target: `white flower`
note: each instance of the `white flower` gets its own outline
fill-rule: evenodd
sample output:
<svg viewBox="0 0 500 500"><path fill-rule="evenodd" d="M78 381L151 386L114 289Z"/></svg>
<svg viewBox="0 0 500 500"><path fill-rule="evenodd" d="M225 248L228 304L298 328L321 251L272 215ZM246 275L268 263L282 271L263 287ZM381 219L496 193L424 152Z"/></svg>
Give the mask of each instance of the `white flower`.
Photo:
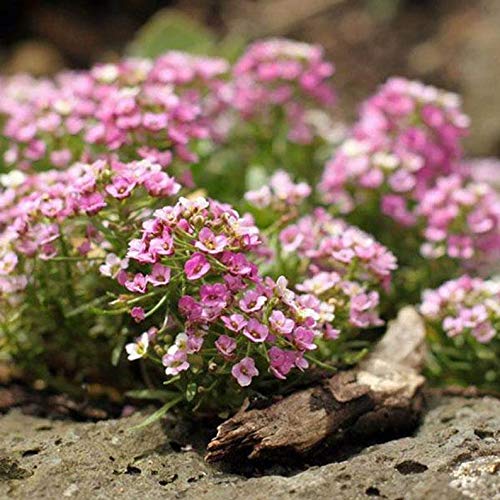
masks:
<svg viewBox="0 0 500 500"><path fill-rule="evenodd" d="M105 64L94 68L92 71L93 76L98 80L104 83L111 83L116 80L119 76L119 71L118 67L114 64Z"/></svg>
<svg viewBox="0 0 500 500"><path fill-rule="evenodd" d="M128 355L128 360L131 361L139 359L143 357L146 353L149 346L149 336L147 332L145 332L135 341L137 342L130 343L125 346L125 349Z"/></svg>
<svg viewBox="0 0 500 500"><path fill-rule="evenodd" d="M202 210L208 207L209 203L207 199L203 197L199 196L193 199L189 199L184 197L179 197L179 204L185 209L197 211Z"/></svg>
<svg viewBox="0 0 500 500"><path fill-rule="evenodd" d="M382 152L378 152L373 155L373 162L377 165L379 165L384 168L388 170L393 170L398 167L400 162L397 156L392 154Z"/></svg>
<svg viewBox="0 0 500 500"><path fill-rule="evenodd" d="M128 258L120 259L117 255L113 253L109 253L105 259L105 263L100 266L99 269L101 275L114 278L118 274L120 270L127 269L129 262Z"/></svg>
<svg viewBox="0 0 500 500"><path fill-rule="evenodd" d="M54 107L55 111L61 115L62 115L66 116L70 114L72 110L72 106L70 102L67 100L61 99L59 99L54 102Z"/></svg>
<svg viewBox="0 0 500 500"><path fill-rule="evenodd" d="M8 174L4 174L0 176L0 183L5 187L10 188L14 188L19 186L26 180L26 175L22 172L18 170L11 170Z"/></svg>
<svg viewBox="0 0 500 500"><path fill-rule="evenodd" d="M348 139L342 146L342 150L348 157L353 157L368 153L369 149L369 145L367 143L354 139Z"/></svg>
<svg viewBox="0 0 500 500"><path fill-rule="evenodd" d="M182 350L186 350L187 349L187 345L188 337L186 333L182 332L177 335L175 340L175 344L178 348Z"/></svg>

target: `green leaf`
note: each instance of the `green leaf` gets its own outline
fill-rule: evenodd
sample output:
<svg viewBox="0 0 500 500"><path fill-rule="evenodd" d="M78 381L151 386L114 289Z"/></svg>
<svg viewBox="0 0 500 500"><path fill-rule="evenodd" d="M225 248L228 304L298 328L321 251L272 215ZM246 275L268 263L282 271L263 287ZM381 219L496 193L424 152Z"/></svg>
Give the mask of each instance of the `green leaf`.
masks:
<svg viewBox="0 0 500 500"><path fill-rule="evenodd" d="M126 339L125 335L122 335L115 346L112 351L111 358L112 367L113 366L117 366L120 360L122 352L123 352Z"/></svg>
<svg viewBox="0 0 500 500"><path fill-rule="evenodd" d="M170 401L166 403L160 408L145 419L144 421L137 425L132 427L133 430L138 430L147 426L153 423L162 418L167 414L170 409L180 402L184 398L180 395L179 397Z"/></svg>
<svg viewBox="0 0 500 500"><path fill-rule="evenodd" d="M165 402L169 400L172 396L172 392L160 390L144 389L142 390L133 390L126 392L126 396L130 398L137 399L152 400L156 400Z"/></svg>
<svg viewBox="0 0 500 500"><path fill-rule="evenodd" d="M128 312L128 309L126 308L112 310L108 310L95 307L89 307L90 312L97 315L104 316L116 316Z"/></svg>
<svg viewBox="0 0 500 500"><path fill-rule="evenodd" d="M361 351L348 353L345 357L345 362L352 365L356 364L360 361L368 354L368 348L364 348L360 350Z"/></svg>
<svg viewBox="0 0 500 500"><path fill-rule="evenodd" d="M163 385L169 385L178 381L181 377L178 375L177 375L173 377L164 382L163 381Z"/></svg>
<svg viewBox="0 0 500 500"><path fill-rule="evenodd" d="M81 314L81 313L93 308L98 304L102 303L105 299L105 297L98 297L90 302L83 304L76 308L66 313L65 312L65 317L68 318Z"/></svg>
<svg viewBox="0 0 500 500"><path fill-rule="evenodd" d="M169 50L176 50L199 54L209 54L213 49L216 43L215 35L208 29L191 18L180 12L172 9L164 9L159 11L140 29L127 49L127 53L134 56L154 58Z"/></svg>

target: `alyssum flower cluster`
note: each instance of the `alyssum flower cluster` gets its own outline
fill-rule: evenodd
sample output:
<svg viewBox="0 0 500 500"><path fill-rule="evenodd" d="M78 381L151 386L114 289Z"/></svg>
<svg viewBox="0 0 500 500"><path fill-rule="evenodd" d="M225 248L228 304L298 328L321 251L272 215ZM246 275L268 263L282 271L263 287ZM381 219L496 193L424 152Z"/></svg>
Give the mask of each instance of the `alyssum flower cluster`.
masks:
<svg viewBox="0 0 500 500"><path fill-rule="evenodd" d="M435 290L425 290L420 311L428 322L429 334L433 339L432 345L432 357L428 367L444 382L460 383L464 381L497 390L499 381L500 360L498 356L500 339L498 333L500 329L500 283L493 281L488 281L464 275L459 278L445 283ZM476 369L470 370L471 364Z"/></svg>
<svg viewBox="0 0 500 500"><path fill-rule="evenodd" d="M234 410L248 395L280 393L362 358L374 335L403 302L414 301L422 289L476 270L488 274L500 248L498 193L473 174L472 163L463 158L461 139L467 134L468 122L455 95L402 79L392 79L362 106L360 117L337 148L333 142L335 94L329 80L334 70L319 47L280 39L255 42L233 65L222 59L169 52L155 60L127 59L115 64L99 64L88 71L64 72L49 80L18 76L0 78L0 353L31 376L59 386L100 381L127 388L163 386L162 400L198 411ZM442 335L429 336L437 349L451 338L472 338L497 358L494 340L498 327L493 297L477 293L470 315L459 307L454 313L444 300L431 310L427 294L421 310ZM487 367L474 382L493 380ZM330 155L318 184L324 157Z"/></svg>
<svg viewBox="0 0 500 500"><path fill-rule="evenodd" d="M400 262L401 292L407 292L409 301L415 301L423 286L437 286L444 279L458 275L463 267L473 270L498 259L500 246L500 198L495 189L476 176L470 162L464 161L461 140L468 133L469 121L461 110L458 96L420 83L393 77L362 105L358 121L353 126L345 141L327 162L319 188L324 200L336 206L339 211L347 215L348 220L373 233L396 253Z"/></svg>
<svg viewBox="0 0 500 500"><path fill-rule="evenodd" d="M129 262L128 269L120 271L115 278L134 295L129 299L123 298L119 305L135 304L131 311L139 323L145 321L148 327L137 343L127 345L130 360L145 356L164 366L167 375L175 377L182 374L182 380L172 379L171 387L195 387L197 392L207 397L206 388L210 387L211 394L219 390L218 406L224 401L228 407L239 399L224 376L230 374L241 388L250 385L254 377L260 376L259 384L268 383L271 378L286 380L293 370L303 371L312 366L328 368L328 359L334 359L337 342L345 342L360 329L381 324L377 313L378 295L374 281L367 280L363 268L372 265L367 256L361 255L350 267L353 271L349 280L342 273L348 267L345 260L331 258L338 263L338 272L321 273L296 286L297 292L289 289L286 277L280 276L275 280L260 273L257 263L270 252L263 245L260 234L250 217L242 217L230 206L202 198L191 200L182 197L176 204L155 211L154 217L144 222L141 237L130 242L126 256ZM380 273L388 276L391 267L381 265ZM339 251L348 246L343 242L338 242ZM357 239L361 248L363 242L361 233ZM168 301L170 308L161 307Z"/></svg>

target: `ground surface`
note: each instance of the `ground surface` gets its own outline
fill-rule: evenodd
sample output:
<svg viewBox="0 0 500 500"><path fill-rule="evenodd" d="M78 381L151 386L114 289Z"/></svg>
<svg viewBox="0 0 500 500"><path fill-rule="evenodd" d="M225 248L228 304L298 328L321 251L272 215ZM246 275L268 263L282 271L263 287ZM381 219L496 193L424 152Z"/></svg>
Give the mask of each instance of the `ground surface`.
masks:
<svg viewBox="0 0 500 500"><path fill-rule="evenodd" d="M489 499L500 498L500 400L492 398L433 397L429 402L429 410L420 428L413 436L371 446L347 460L309 469L289 477L271 475L249 478L223 472L204 463L202 455L166 435L160 423L135 432L131 427L141 421L141 415L95 423L78 423L45 419L24 415L17 408L0 417L0 498L86 498L106 499L110 498L253 499L352 499L374 497L393 499L456 499L460 498Z"/></svg>

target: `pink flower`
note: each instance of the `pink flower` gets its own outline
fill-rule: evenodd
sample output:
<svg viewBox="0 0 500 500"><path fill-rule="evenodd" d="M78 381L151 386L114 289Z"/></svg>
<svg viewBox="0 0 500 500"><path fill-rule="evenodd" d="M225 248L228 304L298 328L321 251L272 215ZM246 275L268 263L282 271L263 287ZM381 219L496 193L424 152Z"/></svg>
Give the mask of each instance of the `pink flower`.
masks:
<svg viewBox="0 0 500 500"><path fill-rule="evenodd" d="M320 295L325 292L331 289L340 283L341 279L340 275L335 272L320 272L310 277L312 278L306 280L302 283L296 286L297 290L304 292L308 292L312 293L316 295Z"/></svg>
<svg viewBox="0 0 500 500"><path fill-rule="evenodd" d="M268 352L270 360L270 370L273 375L277 378L284 380L293 367L295 362L295 353L291 351L286 351L279 348L274 345Z"/></svg>
<svg viewBox="0 0 500 500"><path fill-rule="evenodd" d="M148 175L147 176L144 181L144 185L150 195L158 197L163 197L172 196L178 193L181 187L175 180L175 179L164 172L154 172Z"/></svg>
<svg viewBox="0 0 500 500"><path fill-rule="evenodd" d="M410 173L403 170L399 170L389 177L389 184L394 191L398 193L411 191L416 186L416 180L414 176Z"/></svg>
<svg viewBox="0 0 500 500"><path fill-rule="evenodd" d="M286 210L290 207L299 205L311 192L311 187L307 184L302 182L297 184L293 183L292 179L288 173L282 170L277 170L270 179L270 186L265 185L257 190L245 192L245 199L251 204L258 208L265 208L272 205L275 210Z"/></svg>
<svg viewBox="0 0 500 500"><path fill-rule="evenodd" d="M222 235L216 236L209 228L203 227L199 233L198 237L198 241L195 242L195 247L205 252L212 254L216 254L222 252L226 246L228 241L226 236Z"/></svg>
<svg viewBox="0 0 500 500"><path fill-rule="evenodd" d="M187 355L186 351L181 349L176 345L172 345L162 359L162 364L166 367L165 374L174 376L188 369L190 365L187 359Z"/></svg>
<svg viewBox="0 0 500 500"><path fill-rule="evenodd" d="M89 215L94 215L100 211L100 210L106 206L103 195L97 192L86 194L82 195L79 200L80 207L83 211Z"/></svg>
<svg viewBox="0 0 500 500"><path fill-rule="evenodd" d="M392 218L405 227L413 226L416 222L416 217L407 209L407 202L404 197L398 195L389 194L382 196L381 207L382 213Z"/></svg>
<svg viewBox="0 0 500 500"><path fill-rule="evenodd" d="M448 243L447 252L449 256L454 258L469 259L474 255L474 250L473 241L471 237L455 235L451 235L448 239Z"/></svg>
<svg viewBox="0 0 500 500"><path fill-rule="evenodd" d="M131 309L131 315L134 320L138 323L144 320L145 318L145 313L143 308L138 306L136 306Z"/></svg>
<svg viewBox="0 0 500 500"><path fill-rule="evenodd" d="M284 251L290 253L295 251L301 244L304 238L300 232L297 226L289 226L281 232L279 237Z"/></svg>
<svg viewBox="0 0 500 500"><path fill-rule="evenodd" d="M141 273L136 273L132 280L127 280L124 285L129 291L142 294L146 292L147 285L148 281L146 277Z"/></svg>
<svg viewBox="0 0 500 500"><path fill-rule="evenodd" d="M228 268L231 273L236 274L242 276L247 276L253 273L255 269L254 265L248 261L244 255L240 253L224 252L222 259L222 261Z"/></svg>
<svg viewBox="0 0 500 500"><path fill-rule="evenodd" d="M269 332L267 327L254 318L251 318L248 322L246 326L243 330L243 334L253 342L257 343L261 343L265 341L268 336Z"/></svg>
<svg viewBox="0 0 500 500"><path fill-rule="evenodd" d="M179 299L178 304L179 309L182 315L186 317L190 322L195 322L199 321L202 317L203 309L199 303L194 300L192 296L186 295Z"/></svg>
<svg viewBox="0 0 500 500"><path fill-rule="evenodd" d="M152 263L156 261L156 257L150 253L148 246L146 242L140 239L134 239L130 241L128 250L127 254L127 258L135 260L141 263Z"/></svg>
<svg viewBox="0 0 500 500"><path fill-rule="evenodd" d="M231 292L235 293L243 289L247 286L243 279L242 278L238 276L234 276L230 274L225 274L223 277L225 283L227 287Z"/></svg>
<svg viewBox="0 0 500 500"><path fill-rule="evenodd" d="M108 194L117 199L124 199L129 197L135 186L136 182L134 179L120 176L118 176L113 179L112 184L108 185L105 189Z"/></svg>
<svg viewBox="0 0 500 500"><path fill-rule="evenodd" d="M244 197L249 203L258 208L263 208L267 207L271 204L272 200L272 194L270 188L267 186L263 186L257 190L249 191L245 193Z"/></svg>
<svg viewBox="0 0 500 500"><path fill-rule="evenodd" d="M369 293L360 293L351 298L351 303L349 321L355 326L362 328L366 328L370 326L376 326L382 324L382 322L379 318L376 309L379 303L379 297L377 292L371 292Z"/></svg>
<svg viewBox="0 0 500 500"><path fill-rule="evenodd" d="M152 131L158 131L162 129L166 128L168 119L166 114L154 113L148 112L143 115L143 123L144 127Z"/></svg>
<svg viewBox="0 0 500 500"><path fill-rule="evenodd" d="M491 341L495 337L496 333L495 329L489 321L485 321L476 326L472 331L472 335L476 338L478 342L483 343L487 343Z"/></svg>
<svg viewBox="0 0 500 500"><path fill-rule="evenodd" d="M201 303L205 306L218 308L222 309L227 305L230 295L228 291L226 286L220 283L217 283L212 285L208 284L200 286L200 295Z"/></svg>
<svg viewBox="0 0 500 500"><path fill-rule="evenodd" d="M314 343L315 336L313 331L310 330L301 326L296 328L293 334L293 341L295 346L300 350L313 350L317 348L317 347Z"/></svg>
<svg viewBox="0 0 500 500"><path fill-rule="evenodd" d="M286 317L283 312L278 310L274 310L271 314L269 318L269 323L273 331L279 334L290 334L293 330L295 326L295 322L291 319Z"/></svg>
<svg viewBox="0 0 500 500"><path fill-rule="evenodd" d="M245 387L251 384L253 377L258 376L259 372L256 367L254 360L250 357L245 357L238 363L233 366L231 371L232 375L237 381L240 386Z"/></svg>
<svg viewBox="0 0 500 500"><path fill-rule="evenodd" d="M152 268L152 272L147 278L148 282L154 286L162 286L168 284L170 280L171 271L170 268L159 263L155 263Z"/></svg>
<svg viewBox="0 0 500 500"><path fill-rule="evenodd" d="M339 338L340 334L341 333L339 329L334 328L328 323L325 328L324 337L327 340L336 340Z"/></svg>
<svg viewBox="0 0 500 500"><path fill-rule="evenodd" d="M462 318L448 316L444 318L443 323L443 328L449 337L454 337L461 334L465 329Z"/></svg>
<svg viewBox="0 0 500 500"><path fill-rule="evenodd" d="M15 252L7 251L0 259L0 275L7 275L11 273L15 268L18 262L18 258Z"/></svg>
<svg viewBox="0 0 500 500"><path fill-rule="evenodd" d="M168 231L164 231L161 237L152 239L149 244L149 254L156 259L160 256L168 256L173 255L174 251L174 245L173 238ZM139 257L142 255L140 253Z"/></svg>
<svg viewBox="0 0 500 500"><path fill-rule="evenodd" d="M228 317L226 316L222 316L221 319L226 327L231 331L238 332L242 330L247 324L247 320L240 314L235 313Z"/></svg>
<svg viewBox="0 0 500 500"><path fill-rule="evenodd" d="M204 334L203 330L197 330L197 331L188 335L186 346L187 353L195 353L199 352L202 348L204 343Z"/></svg>
<svg viewBox="0 0 500 500"><path fill-rule="evenodd" d="M248 313L257 311L261 309L267 301L267 298L254 290L250 290L245 293L243 297L239 302L240 307L243 311Z"/></svg>
<svg viewBox="0 0 500 500"><path fill-rule="evenodd" d="M204 255L200 253L196 253L184 264L184 269L187 279L191 280L195 280L201 278L209 272L211 267L209 263Z"/></svg>
<svg viewBox="0 0 500 500"><path fill-rule="evenodd" d="M230 357L234 352L237 346L236 341L232 338L226 335L220 335L215 344L215 345L219 352L225 357Z"/></svg>

